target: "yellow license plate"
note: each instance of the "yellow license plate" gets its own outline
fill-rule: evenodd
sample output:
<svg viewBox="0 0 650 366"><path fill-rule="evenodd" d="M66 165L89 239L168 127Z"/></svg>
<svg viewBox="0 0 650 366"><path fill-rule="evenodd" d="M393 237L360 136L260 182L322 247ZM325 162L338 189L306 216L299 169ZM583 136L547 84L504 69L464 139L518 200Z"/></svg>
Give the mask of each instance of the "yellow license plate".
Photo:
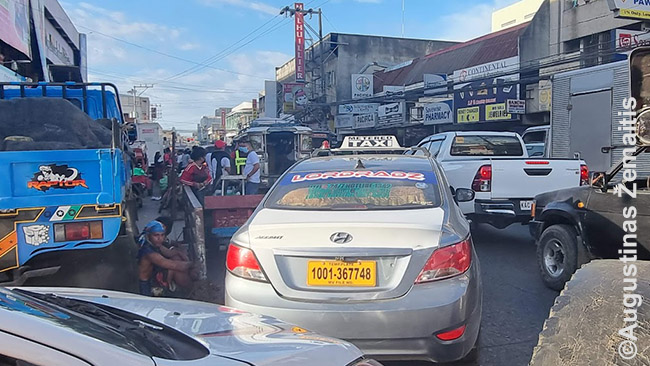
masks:
<svg viewBox="0 0 650 366"><path fill-rule="evenodd" d="M358 261L354 262L332 261L308 261L307 285L312 286L329 286L352 287L372 287L376 286L376 261Z"/></svg>

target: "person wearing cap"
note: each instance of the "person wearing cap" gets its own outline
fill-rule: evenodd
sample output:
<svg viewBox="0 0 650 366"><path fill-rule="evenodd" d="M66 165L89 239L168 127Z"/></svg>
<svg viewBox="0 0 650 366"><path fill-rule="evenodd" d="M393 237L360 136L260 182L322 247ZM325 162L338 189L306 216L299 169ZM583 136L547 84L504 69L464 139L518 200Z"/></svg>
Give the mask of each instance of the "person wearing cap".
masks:
<svg viewBox="0 0 650 366"><path fill-rule="evenodd" d="M206 157L208 165L209 166L213 184L212 191L213 192L218 189L221 183L219 179L223 176L231 174L231 165L230 158L229 154L225 151L226 143L222 140L217 140L214 145L217 150L210 154Z"/></svg>
<svg viewBox="0 0 650 366"><path fill-rule="evenodd" d="M166 230L164 225L160 222L154 220L146 225L139 239L139 243L140 247L137 255L138 266L139 288L140 294L147 296L160 296L169 291L175 293L177 285L184 288L190 288L192 284L192 278L190 274L193 265L191 261L183 259L182 255L172 248L168 248L163 245L166 239Z"/></svg>

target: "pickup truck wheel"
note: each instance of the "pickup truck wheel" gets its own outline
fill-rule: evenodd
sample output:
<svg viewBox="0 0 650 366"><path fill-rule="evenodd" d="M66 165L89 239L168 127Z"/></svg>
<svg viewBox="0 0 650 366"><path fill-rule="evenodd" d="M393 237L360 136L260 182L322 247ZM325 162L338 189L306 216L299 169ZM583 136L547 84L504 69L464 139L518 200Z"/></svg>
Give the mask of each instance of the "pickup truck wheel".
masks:
<svg viewBox="0 0 650 366"><path fill-rule="evenodd" d="M537 258L540 269L542 279L546 286L557 291L561 290L576 270L578 265L577 256L578 256L577 239L577 235L573 227L563 224L557 224L546 228L540 237L537 247Z"/></svg>
<svg viewBox="0 0 650 366"><path fill-rule="evenodd" d="M634 264L639 268L634 282L627 282L623 272L625 264L617 260L596 260L578 269L556 300L539 336L538 343L534 350L530 366L565 365L610 365L633 366L650 365L650 355L647 351L650 347L650 304L646 300L650 295L650 263L646 261L639 261ZM619 334L619 330L630 326L634 327L633 334L637 339L633 344L624 341L629 339ZM628 301L629 307L623 304L624 294L641 296L643 300L638 302ZM623 291L634 284L635 291ZM624 359L619 353L626 355L630 359ZM632 359L634 348L638 352ZM625 318L634 319L625 322Z"/></svg>

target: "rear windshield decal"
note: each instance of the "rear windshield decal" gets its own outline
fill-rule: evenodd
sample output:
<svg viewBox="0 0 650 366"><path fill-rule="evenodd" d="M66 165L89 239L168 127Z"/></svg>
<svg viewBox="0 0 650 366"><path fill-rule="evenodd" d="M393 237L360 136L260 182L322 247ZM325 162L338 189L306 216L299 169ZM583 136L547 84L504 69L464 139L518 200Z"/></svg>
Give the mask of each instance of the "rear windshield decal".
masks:
<svg viewBox="0 0 650 366"><path fill-rule="evenodd" d="M305 199L344 198L348 198L352 197L357 198L389 198L393 184L377 183L335 183L333 184L321 184L309 186L308 193Z"/></svg>
<svg viewBox="0 0 650 366"><path fill-rule="evenodd" d="M314 181L332 179L361 178L397 179L401 180L422 181L426 180L425 174L418 172L386 171L342 171L338 172L320 172L308 173L303 175L299 174L292 174L290 177L290 183L298 183L306 181Z"/></svg>
<svg viewBox="0 0 650 366"><path fill-rule="evenodd" d="M60 189L71 189L80 186L88 189L86 182L82 177L80 172L75 168L68 167L68 165L60 165L52 164L50 165L43 165L39 166L39 171L35 173L31 181L28 182L28 188L32 188L41 191L46 191L51 188Z"/></svg>

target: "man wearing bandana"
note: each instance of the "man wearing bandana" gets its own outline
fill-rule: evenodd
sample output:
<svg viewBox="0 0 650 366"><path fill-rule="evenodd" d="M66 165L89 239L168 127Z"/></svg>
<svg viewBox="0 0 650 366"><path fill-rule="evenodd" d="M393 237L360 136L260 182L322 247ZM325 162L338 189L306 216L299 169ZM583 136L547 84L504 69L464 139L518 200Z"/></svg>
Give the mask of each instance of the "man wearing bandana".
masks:
<svg viewBox="0 0 650 366"><path fill-rule="evenodd" d="M152 221L146 225L142 234L139 239L139 243L140 247L137 256L140 294L148 296L161 296L167 293L176 291L177 286L187 289L191 288L192 284L192 280L190 273L193 263L189 261L186 255L180 251L173 248L168 248L163 245L166 238L165 228L163 224L157 221Z"/></svg>

